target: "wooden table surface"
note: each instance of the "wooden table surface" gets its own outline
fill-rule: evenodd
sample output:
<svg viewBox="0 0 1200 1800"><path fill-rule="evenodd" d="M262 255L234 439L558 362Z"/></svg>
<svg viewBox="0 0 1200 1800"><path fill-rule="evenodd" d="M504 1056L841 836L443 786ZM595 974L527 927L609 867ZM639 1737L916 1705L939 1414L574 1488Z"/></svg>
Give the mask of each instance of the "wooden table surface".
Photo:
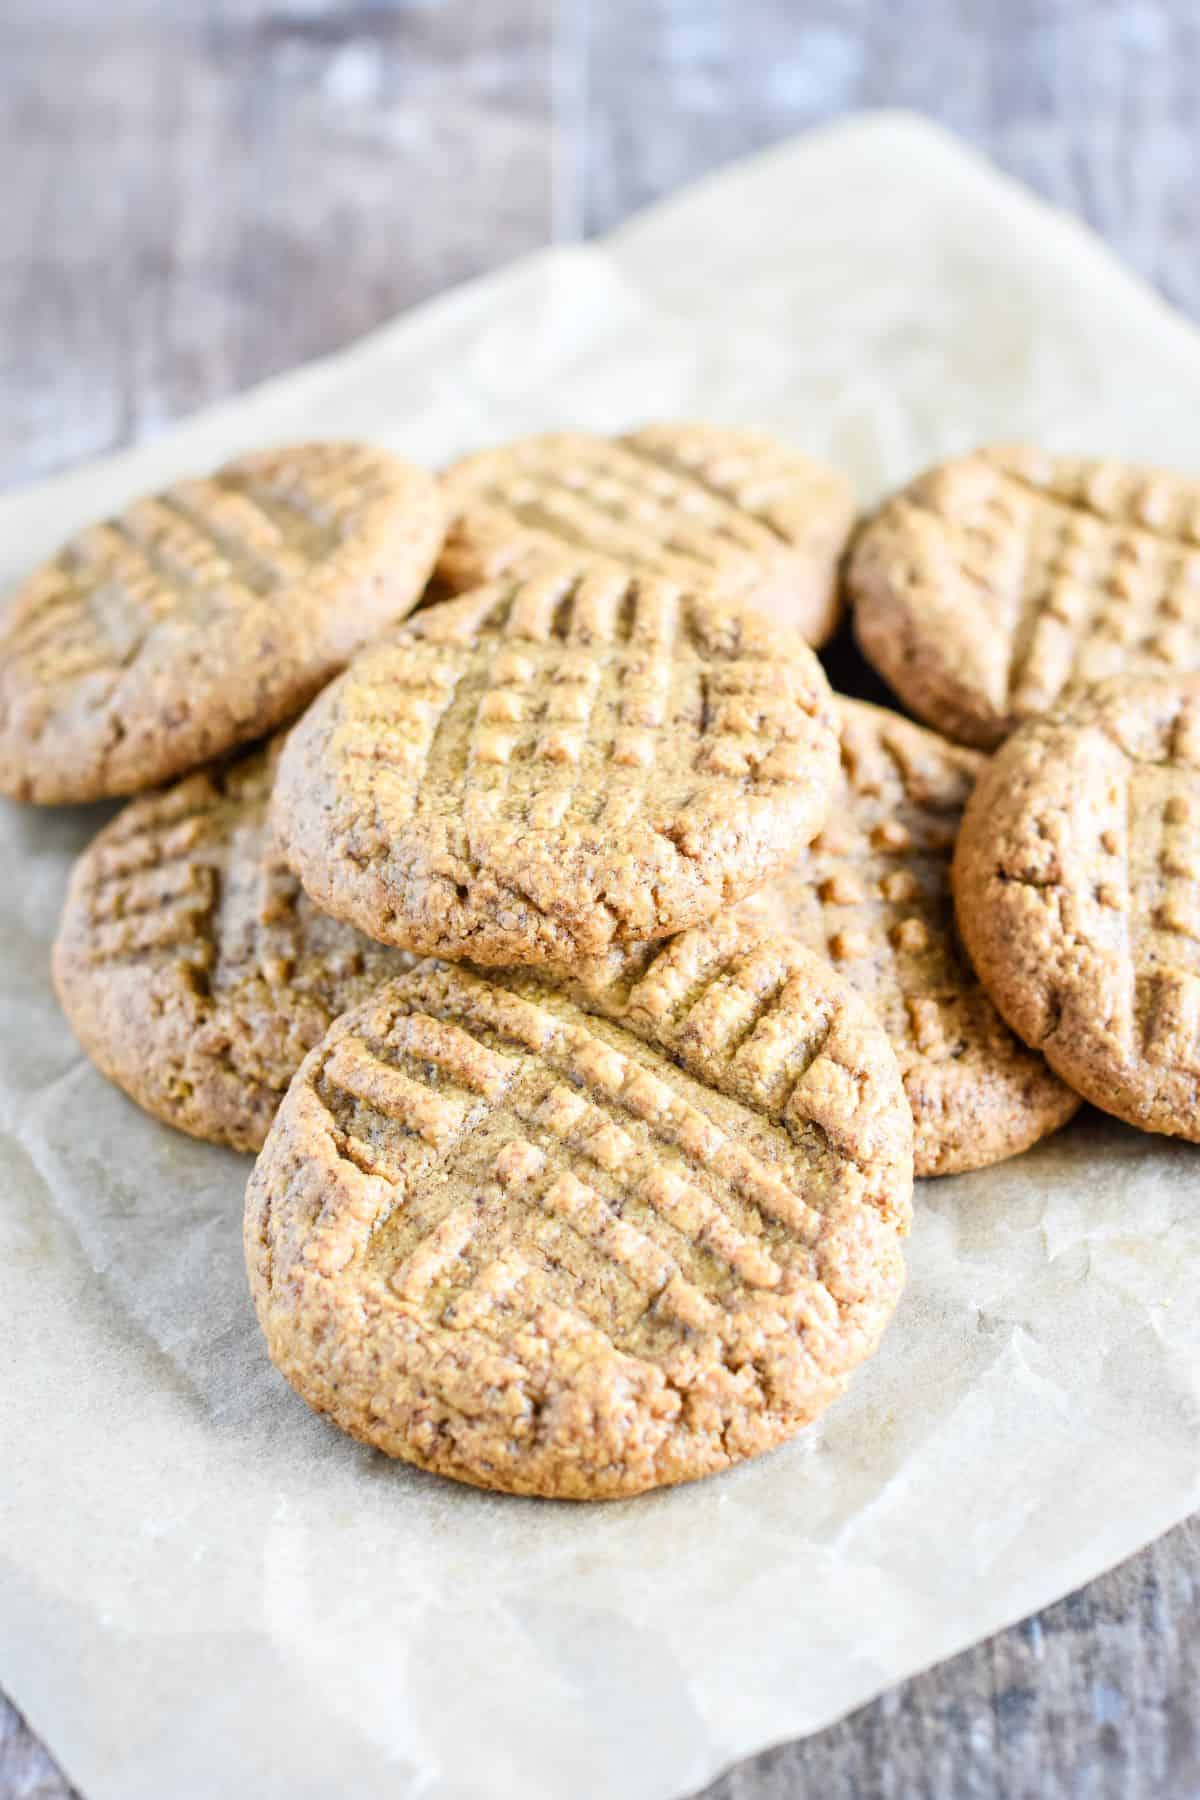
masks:
<svg viewBox="0 0 1200 1800"><path fill-rule="evenodd" d="M190 409L343 343L416 300L549 241L584 237L728 159L861 105L915 106L949 125L1050 198L1081 213L1182 309L1200 318L1200 5L1188 0L558 0L2 0L0 37L0 486L45 473L154 431ZM752 1758L714 1785L705 1800L1019 1797L1023 1800L1200 1796L1200 1527L1194 1520L1089 1588L882 1698L818 1737ZM51 1759L0 1695L0 1797L53 1800L72 1792Z"/></svg>

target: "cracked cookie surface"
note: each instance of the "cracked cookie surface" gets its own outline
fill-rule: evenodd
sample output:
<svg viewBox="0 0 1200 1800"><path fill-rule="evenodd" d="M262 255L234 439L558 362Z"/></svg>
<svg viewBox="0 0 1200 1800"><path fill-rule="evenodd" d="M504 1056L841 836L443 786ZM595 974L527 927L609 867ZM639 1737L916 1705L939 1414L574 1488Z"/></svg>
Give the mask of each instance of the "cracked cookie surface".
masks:
<svg viewBox="0 0 1200 1800"><path fill-rule="evenodd" d="M81 531L19 588L0 626L0 793L40 803L79 802L149 789L269 731L292 717L358 647L416 605L442 539L444 512L432 476L383 450L347 443L315 443L248 455L202 480L187 480L131 504L119 516Z"/></svg>
<svg viewBox="0 0 1200 1800"><path fill-rule="evenodd" d="M526 979L519 992L469 970L425 963L337 1021L292 1082L248 1186L244 1241L252 1293L272 1359L307 1402L363 1442L449 1477L501 1491L582 1499L615 1497L708 1474L781 1443L826 1407L877 1343L901 1290L912 1181L910 1118L888 1042L865 1006L828 965L793 946L773 967L727 960L715 974L651 975L642 993L645 1031L652 1015L673 1032L673 1055Z"/></svg>
<svg viewBox="0 0 1200 1800"><path fill-rule="evenodd" d="M665 976L672 961L713 963L759 939L768 958L790 939L827 958L871 1006L892 1043L913 1114L916 1174L926 1176L978 1169L1018 1153L1063 1124L1078 1109L1079 1097L1006 1027L962 952L954 926L949 866L962 810L985 758L881 708L840 698L841 770L827 822L811 845L779 875L718 920L699 926L667 947L649 946L623 957L619 951L562 973L561 980L578 1001L638 1028L627 1012L630 978L644 981L655 960Z"/></svg>
<svg viewBox="0 0 1200 1800"><path fill-rule="evenodd" d="M279 741L130 803L85 850L74 869L52 957L59 1000L82 1046L100 1069L144 1108L178 1129L243 1150L258 1149L291 1076L334 1018L412 962L319 913L271 847L266 820Z"/></svg>
<svg viewBox="0 0 1200 1800"><path fill-rule="evenodd" d="M521 569L538 550L588 554L693 585L700 580L724 597L753 605L815 645L827 641L840 612L837 569L854 517L853 491L841 473L762 433L682 421L651 425L611 439L578 432L549 433L470 455L451 466L441 477L450 526L437 574L447 587L458 591Z"/></svg>
<svg viewBox="0 0 1200 1800"><path fill-rule="evenodd" d="M1021 728L986 766L966 810L954 861L954 890L960 932L981 978L1007 1021L1085 1099L1141 1128L1200 1141L1200 674L1169 680L1121 678L1102 684Z"/></svg>
<svg viewBox="0 0 1200 1800"><path fill-rule="evenodd" d="M1200 666L1200 481L1118 462L1057 456L1026 448L991 448L932 468L884 506L862 530L849 563L847 583L862 652L911 710L936 729L963 743L991 750L1021 722L1048 710L1062 694L1120 673L1172 676Z"/></svg>
<svg viewBox="0 0 1200 1800"><path fill-rule="evenodd" d="M289 736L276 785L274 817L281 846L318 906L373 936L416 952L484 963L535 963L600 954L611 943L667 935L713 913L768 878L824 819L837 767L837 722L831 695L816 659L799 638L753 612L661 580L556 563L523 580L504 580L428 609L362 655L321 695Z"/></svg>

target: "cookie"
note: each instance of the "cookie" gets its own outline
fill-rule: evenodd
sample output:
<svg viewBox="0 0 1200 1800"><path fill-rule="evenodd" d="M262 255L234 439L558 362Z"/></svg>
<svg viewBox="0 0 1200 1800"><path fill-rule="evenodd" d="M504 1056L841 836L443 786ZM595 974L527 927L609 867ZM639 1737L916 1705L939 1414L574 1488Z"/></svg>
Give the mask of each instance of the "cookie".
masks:
<svg viewBox="0 0 1200 1800"><path fill-rule="evenodd" d="M118 517L78 533L18 591L0 627L0 792L25 801L55 803L129 794L158 785L291 719L359 645L410 611L419 598L442 537L442 503L432 476L383 451L350 443L295 446L240 458L205 480L182 481L158 495L135 501Z"/></svg>
<svg viewBox="0 0 1200 1800"><path fill-rule="evenodd" d="M854 516L854 495L843 476L777 440L754 432L690 423L650 425L614 439L574 432L533 437L463 458L442 476L451 528L438 568L439 578L458 591L524 569L531 548L587 552L637 571L663 575L690 587L702 580L724 597L750 603L818 645L830 637L839 611L837 568Z"/></svg>
<svg viewBox="0 0 1200 1800"><path fill-rule="evenodd" d="M983 982L1011 1027L1087 1100L1143 1129L1200 1141L1200 674L1167 679L1119 678L1065 702L1051 714L1023 726L984 769L965 814L954 862L954 892L961 935Z"/></svg>
<svg viewBox="0 0 1200 1800"><path fill-rule="evenodd" d="M1078 1109L1079 1099L1001 1020L958 944L954 925L949 864L962 810L985 758L882 709L841 698L841 772L827 824L813 843L778 876L712 925L697 927L680 950L652 946L623 960L618 952L558 975L578 1001L638 1028L625 1006L632 971L643 984L656 961L666 969L672 956L702 957L710 967L757 936L775 949L791 939L828 958L869 1004L891 1039L913 1115L916 1174L928 1176L978 1169L1018 1153L1063 1124Z"/></svg>
<svg viewBox="0 0 1200 1800"><path fill-rule="evenodd" d="M412 962L318 913L271 847L266 824L277 742L228 764L189 776L168 790L134 800L92 841L73 871L52 961L59 1000L80 1042L99 1068L145 1109L181 1130L244 1150L258 1149L291 1076L334 1018Z"/></svg>
<svg viewBox="0 0 1200 1800"><path fill-rule="evenodd" d="M1200 666L1200 482L1115 462L1052 456L1034 449L983 450L934 468L882 509L863 531L850 559L848 582L857 634L864 653L912 711L955 740L991 750L1024 720L1047 711L1062 693L1119 673L1169 675Z"/></svg>
<svg viewBox="0 0 1200 1800"><path fill-rule="evenodd" d="M252 1293L272 1359L307 1402L357 1438L442 1475L505 1492L583 1499L617 1497L711 1473L781 1442L824 1409L876 1344L901 1290L911 1190L911 1121L885 1035L830 966L798 950L769 970L724 966L716 984L685 985L671 995L678 1060L549 991L514 992L469 970L425 963L340 1019L303 1064L281 1107L248 1187L244 1238Z"/></svg>
<svg viewBox="0 0 1200 1800"><path fill-rule="evenodd" d="M489 964L567 961L600 953L612 942L665 936L713 913L767 879L823 822L837 769L837 719L825 677L801 639L752 612L664 581L558 563L523 581L504 580L427 610L362 655L318 699L289 736L278 777L273 813L279 840L310 895L322 909L379 939L418 952Z"/></svg>

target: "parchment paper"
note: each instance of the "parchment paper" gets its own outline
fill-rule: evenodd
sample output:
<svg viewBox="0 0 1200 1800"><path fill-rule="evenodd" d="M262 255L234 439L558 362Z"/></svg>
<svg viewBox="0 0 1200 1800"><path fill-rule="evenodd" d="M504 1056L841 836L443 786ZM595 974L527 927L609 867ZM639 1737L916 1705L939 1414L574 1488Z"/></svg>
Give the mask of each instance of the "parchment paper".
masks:
<svg viewBox="0 0 1200 1800"><path fill-rule="evenodd" d="M225 1795L667 1800L761 1745L817 1729L891 1683L1064 1593L1160 1533L1198 1503L1200 1152L1087 1115L1055 1141L992 1172L922 1186L902 1308L880 1354L825 1422L791 1447L720 1479L633 1503L587 1508L490 1498L385 1462L314 1418L267 1365L244 1288L238 1226L247 1162L154 1125L88 1068L51 1000L46 958L67 866L97 817L4 808L0 820L0 1353L0 1678L91 1800ZM341 356L222 407L139 449L0 502L0 576L13 577L73 526L141 489L255 443L306 433L362 432L429 460L530 428L692 414L765 424L849 467L866 500L938 454L998 435L1200 466L1200 340L1096 244L922 124L885 116L842 126L720 175L594 246L547 252L430 305Z"/></svg>

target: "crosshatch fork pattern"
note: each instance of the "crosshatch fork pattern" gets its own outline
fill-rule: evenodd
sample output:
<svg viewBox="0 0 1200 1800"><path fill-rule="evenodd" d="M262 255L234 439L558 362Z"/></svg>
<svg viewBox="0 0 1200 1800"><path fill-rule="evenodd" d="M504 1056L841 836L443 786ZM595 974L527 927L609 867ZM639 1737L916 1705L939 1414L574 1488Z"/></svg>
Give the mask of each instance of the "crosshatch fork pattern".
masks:
<svg viewBox="0 0 1200 1800"><path fill-rule="evenodd" d="M54 683L97 672L115 681L157 626L184 619L206 626L212 623L214 606L230 612L298 579L351 533L363 512L386 493L387 461L360 447L328 445L257 467L253 460L203 480L181 481L160 495L136 500L120 516L78 532L21 596L8 642L12 653L28 660L37 679Z"/></svg>
<svg viewBox="0 0 1200 1800"><path fill-rule="evenodd" d="M653 944L554 973L584 1003L637 1028L644 1019L664 1043L675 1044L676 1025L651 999L691 963L703 967L743 955L748 940L765 939L767 958L790 940L828 957L869 1004L891 1038L915 1118L917 1173L938 1174L985 1164L1014 1154L1062 1124L1079 1105L1075 1096L1002 1022L958 944L950 888L950 859L962 810L984 758L880 708L841 699L841 768L827 822L807 850L725 917L694 928L681 943L656 952Z"/></svg>
<svg viewBox="0 0 1200 1800"><path fill-rule="evenodd" d="M987 767L966 813L954 865L958 917L973 959L997 1004L1026 1040L1043 1046L1048 1059L1084 1096L1146 1128L1195 1137L1200 1079L1200 674L1168 680L1121 678L1099 685L1022 729Z"/></svg>
<svg viewBox="0 0 1200 1800"><path fill-rule="evenodd" d="M1158 742L1133 741L1124 806L1126 838L1111 851L1102 837L1100 849L1114 860L1111 881L1101 881L1102 899L1122 907L1128 935L1127 1014L1131 1051L1143 1054L1152 1063L1200 1077L1200 697L1181 709Z"/></svg>
<svg viewBox="0 0 1200 1800"><path fill-rule="evenodd" d="M402 959L315 911L294 877L271 851L266 817L281 743L278 739L224 767L188 778L162 793L132 802L95 841L80 861L76 884L91 932L89 954L96 967L171 953L187 965L204 989L216 997L250 977L298 995L303 987L336 987L338 979L372 967L377 977L396 972Z"/></svg>
<svg viewBox="0 0 1200 1800"><path fill-rule="evenodd" d="M216 959L215 916L218 898L218 871L205 854L213 839L220 792L202 776L125 811L91 847L74 880L91 930L89 954L95 964L161 953L176 954L199 981L207 982Z"/></svg>
<svg viewBox="0 0 1200 1800"><path fill-rule="evenodd" d="M580 1479L617 1492L705 1471L779 1440L825 1404L876 1338L900 1290L896 1237L907 1227L911 1174L907 1113L881 1032L826 966L798 951L764 984L717 969L682 1004L676 1046L684 1070L638 1038L530 985L519 992L465 972L428 966L394 982L336 1027L294 1084L250 1187L246 1234L253 1282L272 1351L304 1394L364 1436L373 1432L354 1411L354 1371L343 1349L334 1392L321 1368L316 1322L331 1309L367 1307L374 1404L399 1408L386 1448L470 1478L475 1425L458 1417L472 1388L490 1410L497 1483L541 1491L561 1450L543 1416L556 1388L586 1385L617 1383L651 1433L649 1464L590 1466L597 1447L584 1427ZM289 1162L293 1131L331 1147L315 1185ZM688 1075L687 1018L707 1048L702 1087ZM282 1339L299 1330L308 1366L298 1371ZM393 1391L379 1370L394 1353L403 1378Z"/></svg>
<svg viewBox="0 0 1200 1800"><path fill-rule="evenodd" d="M284 754L275 814L288 855L319 904L409 949L489 961L545 961L550 950L588 954L612 938L666 934L716 910L777 868L791 844L808 841L826 809L833 774L836 722L824 676L801 640L747 611L661 579L568 565L556 557L518 580L503 580L418 614L403 630L363 654L295 729Z"/></svg>
<svg viewBox="0 0 1200 1800"><path fill-rule="evenodd" d="M688 572L694 577L734 556L768 555L777 548L782 536L701 477L689 477L654 458L640 454L635 442L565 437L537 439L469 460L446 480L452 501L460 494L507 513L515 523L554 533L575 549L591 549L665 573ZM471 481L472 466L479 472Z"/></svg>
<svg viewBox="0 0 1200 1800"><path fill-rule="evenodd" d="M978 986L954 939L948 867L961 813L983 758L860 702L841 701L841 781L827 824L782 878L743 904L748 914L762 913L826 952L847 978L867 994L902 1057L946 1058L962 1051L964 994Z"/></svg>
<svg viewBox="0 0 1200 1800"><path fill-rule="evenodd" d="M825 637L834 617L833 572L853 517L853 500L845 478L783 444L747 431L682 424L650 426L613 440L576 433L549 434L466 457L443 476L452 529L438 567L442 579L458 590L512 568L529 545L553 546L594 555L690 584L701 579L725 595L779 608L814 642Z"/></svg>
<svg viewBox="0 0 1200 1800"><path fill-rule="evenodd" d="M1108 810L1094 809L1097 837L1089 847L1081 837L1059 866L1067 912L1082 940L1116 949L1113 1025L1130 1061L1144 1055L1153 1065L1200 1077L1200 692L1181 695L1147 727L1116 708L1104 724L1125 753L1123 769L1107 790ZM1096 878L1090 889L1075 859L1087 846L1096 861ZM1108 929L1108 919L1116 919L1117 936Z"/></svg>
<svg viewBox="0 0 1200 1800"><path fill-rule="evenodd" d="M380 682L364 682L353 703L371 718L378 686L384 703L393 684L400 695L420 685L426 665L440 664L442 647L490 651L483 693L464 683L465 702L471 709L467 786L479 785L503 811L523 814L534 796L557 784L570 790L569 811L597 820L610 789L655 770L655 797L663 813L689 801L703 776L738 784L747 792L785 785L802 771L816 698L808 692L810 667L773 664L737 615L712 609L671 582L549 566L544 573L512 584L501 583L419 617L382 663ZM431 757L413 769L416 786L437 789L451 774L442 757ZM456 746L457 733L448 731L437 746L449 754Z"/></svg>
<svg viewBox="0 0 1200 1800"><path fill-rule="evenodd" d="M1045 710L1063 689L1156 663L1167 673L1194 660L1200 649L1200 483L1116 464L1015 452L994 454L998 483L988 506L1002 542L1006 522L1025 537L1028 548L1014 629L1015 651L1009 671L1009 705L1021 717Z"/></svg>
<svg viewBox="0 0 1200 1800"><path fill-rule="evenodd" d="M0 789L15 797L53 803L141 792L268 732L294 715L367 635L407 613L418 598L440 541L440 505L431 476L379 450L326 442L257 453L228 464L209 479L180 481L159 494L135 500L118 516L78 532L18 590L4 621L0 675Z"/></svg>
<svg viewBox="0 0 1200 1800"><path fill-rule="evenodd" d="M402 1182L410 1137L421 1138L421 1162L453 1170L471 1194L493 1176L513 1198L503 1242L542 1270L542 1297L573 1311L599 1297L590 1325L630 1351L656 1300L668 1322L696 1324L744 1296L737 1289L777 1289L783 1277L775 1237L794 1236L798 1252L807 1253L818 1236L820 1216L752 1154L733 1145L714 1122L619 1050L595 1037L558 1043L528 1011L522 1041L541 1034L537 1063L490 1048L456 1020L411 1013L394 1022L388 1039L343 1038L317 1078L317 1088L339 1126L339 1149L357 1166ZM371 1243L372 1260L387 1263L389 1285L406 1299L452 1308L461 1319L459 1282L468 1293L481 1271L473 1249L484 1218L475 1197L443 1213L447 1189L440 1189L431 1215L420 1205L399 1211ZM488 1127L489 1101L512 1115L497 1151ZM377 1145L389 1137L388 1122L400 1128L390 1154ZM793 1086L804 1078L802 1059L792 1071ZM814 1061L820 1041L804 1048Z"/></svg>
<svg viewBox="0 0 1200 1800"><path fill-rule="evenodd" d="M989 748L1023 719L1047 711L1061 694L1118 674L1175 674L1200 663L1200 481L1107 461L1052 456L1029 449L993 449L930 470L884 508L864 534L851 573L865 649L905 699L935 725L939 709L962 738ZM943 630L952 608L961 622L955 631ZM973 639L964 651L961 632Z"/></svg>
<svg viewBox="0 0 1200 1800"><path fill-rule="evenodd" d="M82 855L73 875L54 952L59 997L79 1037L101 1068L148 1109L199 1135L257 1149L290 1076L333 1018L408 961L319 912L271 848L266 817L280 742L269 746L129 804Z"/></svg>

